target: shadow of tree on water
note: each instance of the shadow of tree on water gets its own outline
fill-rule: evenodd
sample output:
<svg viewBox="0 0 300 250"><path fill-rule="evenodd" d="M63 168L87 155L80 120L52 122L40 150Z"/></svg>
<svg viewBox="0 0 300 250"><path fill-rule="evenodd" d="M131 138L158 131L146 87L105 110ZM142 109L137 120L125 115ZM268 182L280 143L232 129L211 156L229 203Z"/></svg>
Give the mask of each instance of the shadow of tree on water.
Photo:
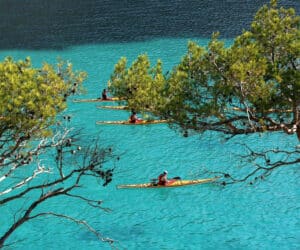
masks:
<svg viewBox="0 0 300 250"><path fill-rule="evenodd" d="M251 0L237 1L227 0L223 1L215 0L176 0L172 1L150 0L74 0L0 0L0 50L15 49L63 49L68 46L85 44L140 41L150 39L167 37L171 38L184 37L210 37L213 31L219 31L222 37L230 38L240 34L243 28L247 28L257 10L270 0ZM300 3L296 0L285 0L283 4L286 7L292 7L300 12Z"/></svg>

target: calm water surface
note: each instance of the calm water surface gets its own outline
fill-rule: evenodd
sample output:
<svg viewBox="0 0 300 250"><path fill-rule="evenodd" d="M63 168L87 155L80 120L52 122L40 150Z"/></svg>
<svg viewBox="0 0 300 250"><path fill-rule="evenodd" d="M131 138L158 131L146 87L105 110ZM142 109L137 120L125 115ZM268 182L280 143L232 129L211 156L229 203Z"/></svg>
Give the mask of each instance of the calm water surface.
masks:
<svg viewBox="0 0 300 250"><path fill-rule="evenodd" d="M94 124L98 120L116 120L127 119L129 112L96 109L96 103L87 103L77 104L70 102L67 113L72 115L73 125L78 128L84 128L85 135L89 137L100 137L103 146L112 146L116 152L122 155L117 167L113 182L106 188L100 187L99 183L86 182L82 192L104 201L103 206L113 210L109 213L95 210L72 201L67 203L59 200L45 204L42 208L58 211L83 218L104 235L117 241L116 247L122 249L300 249L299 196L299 167L291 167L274 172L266 181L261 181L253 186L246 184L223 187L212 184L173 189L139 190L117 190L116 185L126 183L143 183L156 176L164 169L168 169L171 176L180 176L186 179L209 177L203 174L205 169L235 172L237 176L243 172L239 159L234 156L242 150L235 143L242 140L256 148L263 148L280 146L287 147L298 144L295 137L287 138L282 134L242 137L235 138L228 142L223 142L218 134L208 134L183 138L166 125L144 126L101 126ZM88 78L85 85L88 92L83 98L95 98L106 85L114 65L121 56L127 56L130 62L140 53L147 53L153 63L159 58L163 59L165 71L178 62L186 50L186 45L189 38L188 33L180 29L176 38L171 31L166 39L144 31L143 39L136 40L129 38L118 42L113 35L106 41L94 43L92 34L98 30L92 28L87 41L81 43L83 34L68 30L74 37L71 43L65 38L65 44L59 48L60 41L50 49L46 39L34 40L32 48L27 42L31 35L25 35L24 43L27 50L21 48L16 36L10 47L2 41L0 55L1 61L7 54L20 59L30 55L35 66L39 66L43 61L55 62L58 56L71 61L76 69L88 71ZM94 236L77 225L58 219L39 219L20 227L9 241L20 241L7 249L110 249L110 245L98 241ZM4 230L8 223L8 215L12 215L14 210L8 207L5 214L1 214L0 231ZM207 44L207 36L198 34L191 36L201 44ZM132 9L143 20L152 16L140 6L142 12ZM122 29L121 33L135 34L135 28L141 28L138 22L136 27L127 27L128 33ZM36 1L23 1L29 3L29 10L40 7ZM103 1L103 8L109 9L114 2ZM54 21L59 32L57 37L63 37L63 29ZM159 27L161 35L166 30L162 19ZM251 1L247 1L249 13L254 9ZM241 25L246 25L249 19L240 18ZM186 25L194 35L194 25ZM169 4L162 5L161 9L169 10ZM113 18L119 13L112 7ZM227 1L236 6L240 1ZM33 31L41 32L40 28L34 26ZM122 14L126 10L126 6L121 5ZM185 1L175 1L178 6ZM0 4L8 4L8 1L0 1ZM4 6L8 8L13 8L18 5ZM149 1L149 5L154 6L154 1ZM25 24L34 21L26 19ZM92 20L98 20L96 14ZM207 28L206 33L213 31ZM194 6L197 1L191 1ZM57 6L59 1L54 1ZM62 22L61 27L65 28Z"/></svg>

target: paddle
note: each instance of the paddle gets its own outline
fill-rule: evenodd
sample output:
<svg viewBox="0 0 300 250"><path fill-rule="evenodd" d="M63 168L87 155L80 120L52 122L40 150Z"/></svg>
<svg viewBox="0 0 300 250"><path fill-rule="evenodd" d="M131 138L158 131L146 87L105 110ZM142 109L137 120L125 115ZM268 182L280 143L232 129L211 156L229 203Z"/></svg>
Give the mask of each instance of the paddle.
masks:
<svg viewBox="0 0 300 250"><path fill-rule="evenodd" d="M156 184L158 180L157 178L152 178L151 180L150 178L151 184Z"/></svg>
<svg viewBox="0 0 300 250"><path fill-rule="evenodd" d="M172 180L181 180L181 177L180 176L176 176L172 178L170 179ZM157 178L153 178L149 180L152 182L156 182L157 180Z"/></svg>
<svg viewBox="0 0 300 250"><path fill-rule="evenodd" d="M177 176L178 177L174 177L171 179L181 180L181 177Z"/></svg>

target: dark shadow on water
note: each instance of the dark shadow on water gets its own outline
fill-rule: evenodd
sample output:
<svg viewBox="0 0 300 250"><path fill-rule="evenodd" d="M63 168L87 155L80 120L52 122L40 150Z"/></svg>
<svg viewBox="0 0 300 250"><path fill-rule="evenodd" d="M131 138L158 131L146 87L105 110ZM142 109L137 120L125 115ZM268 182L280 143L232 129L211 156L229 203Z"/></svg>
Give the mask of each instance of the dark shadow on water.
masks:
<svg viewBox="0 0 300 250"><path fill-rule="evenodd" d="M213 31L219 31L224 38L230 38L240 34L243 28L248 28L254 14L263 4L270 0L167 0L66 0L0 0L0 50L17 49L61 49L74 45L121 42L143 41L149 39L153 39L167 37L171 38L186 37L190 38L197 37L210 37ZM299 14L300 8L300 0L283 0L283 4L287 7L294 7Z"/></svg>

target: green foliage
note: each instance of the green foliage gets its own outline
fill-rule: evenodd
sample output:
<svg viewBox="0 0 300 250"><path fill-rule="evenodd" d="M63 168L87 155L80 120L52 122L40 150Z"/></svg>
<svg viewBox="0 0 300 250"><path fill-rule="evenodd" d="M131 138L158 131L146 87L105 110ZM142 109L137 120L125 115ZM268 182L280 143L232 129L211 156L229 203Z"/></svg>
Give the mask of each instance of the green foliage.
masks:
<svg viewBox="0 0 300 250"><path fill-rule="evenodd" d="M94 229L85 222L67 215L47 211L47 206L40 206L46 202L64 197L64 201L70 197L98 209L101 208L100 201L94 200L79 192L72 196L73 191L82 187L84 178L103 180L105 187L112 179L113 169L104 169L104 163L113 158L112 150L99 147L97 141L89 140L89 147L85 149L81 146L79 132L65 124L70 121L68 115L64 126L60 121L62 112L67 108L67 98L71 95L82 90L82 82L86 77L86 73L73 71L71 64L59 60L55 66L45 63L39 68L33 67L29 58L24 60L15 61L8 56L0 65L0 182L1 186L0 197L1 209L10 203L12 217L9 214L0 236L0 248L4 247L8 238L21 226L26 222L38 217L51 215L82 223L101 240L113 243L112 239L105 239Z"/></svg>
<svg viewBox="0 0 300 250"><path fill-rule="evenodd" d="M258 49L259 56L263 57L266 61L266 72L264 75L264 81L273 83L277 96L272 91L270 95L270 100L275 100L277 104L277 108L282 107L289 108L293 105L299 104L299 95L300 97L299 84L300 80L299 75L300 42L300 17L296 15L294 10L292 9L277 8L276 1L271 1L270 7L265 6L260 9L256 15L251 27L251 34L250 38L252 42ZM275 106L272 102L271 105Z"/></svg>
<svg viewBox="0 0 300 250"><path fill-rule="evenodd" d="M61 112L66 108L66 98L80 89L82 81L85 79L85 73L81 72L73 72L72 65L59 61L56 67L46 63L40 68L34 68L29 57L24 60L15 61L8 56L0 65L0 136L4 136L4 133L8 133L17 138L21 136L29 136L29 137L50 135L49 127L55 122L56 115Z"/></svg>
<svg viewBox="0 0 300 250"><path fill-rule="evenodd" d="M150 107L153 113L167 119L173 120L183 130L191 129L200 132L208 130L220 131L226 134L242 134L283 130L290 134L296 131L300 139L300 55L300 17L296 15L293 9L277 8L277 1L272 0L268 6L264 5L256 14L249 30L245 30L242 34L235 39L230 47L225 47L224 42L218 39L218 33L214 33L211 40L206 47L202 47L193 42L189 42L187 53L183 57L180 63L174 67L168 75L163 77L161 71L158 82L154 69L160 69L161 61L152 70L147 56L143 55L138 57L129 69L124 58L116 65L115 71L111 79L111 89L116 95L126 97L129 107L141 110Z"/></svg>
<svg viewBox="0 0 300 250"><path fill-rule="evenodd" d="M127 59L122 57L116 65L114 72L109 83L108 84L110 92L115 96L121 97L126 99L130 108L139 111L149 111L153 106L158 107L160 104L160 96L162 95L165 82L165 77L162 71L162 64L159 60L156 65L151 68L149 59L147 55L140 55L132 64L127 70Z"/></svg>

